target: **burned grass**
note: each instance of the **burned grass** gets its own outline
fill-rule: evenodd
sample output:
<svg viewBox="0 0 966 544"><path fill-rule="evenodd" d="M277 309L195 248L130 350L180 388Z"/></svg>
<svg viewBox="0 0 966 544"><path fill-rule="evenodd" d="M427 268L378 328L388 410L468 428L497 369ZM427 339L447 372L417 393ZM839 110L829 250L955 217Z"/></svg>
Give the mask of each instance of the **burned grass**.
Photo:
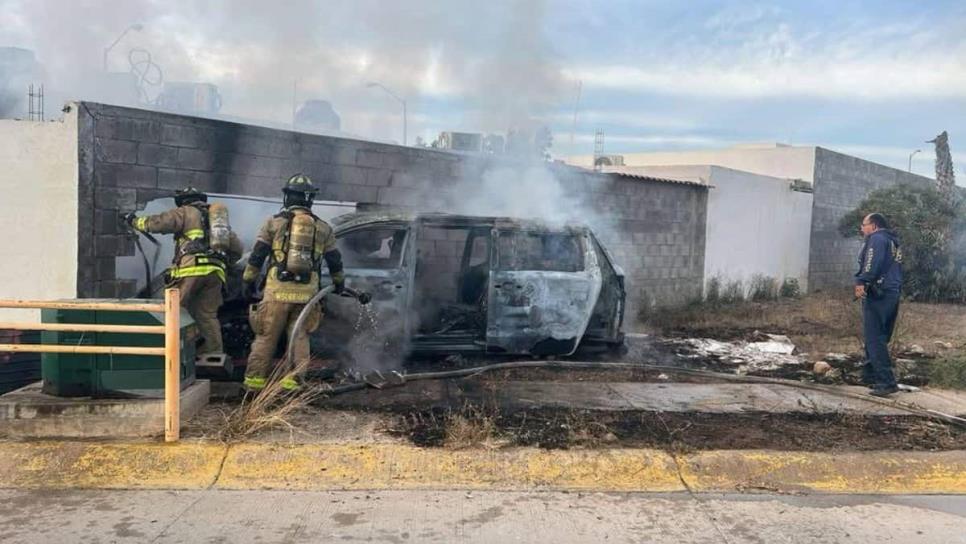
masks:
<svg viewBox="0 0 966 544"><path fill-rule="evenodd" d="M567 411L542 409L505 413L477 408L468 413L465 408L457 411L439 409L399 414L388 432L424 447L531 446L549 449L626 447L667 449L674 451L725 449L779 449L791 451L949 450L966 449L966 430L916 417L791 414L701 414L634 412ZM454 436L463 438L454 443Z"/></svg>

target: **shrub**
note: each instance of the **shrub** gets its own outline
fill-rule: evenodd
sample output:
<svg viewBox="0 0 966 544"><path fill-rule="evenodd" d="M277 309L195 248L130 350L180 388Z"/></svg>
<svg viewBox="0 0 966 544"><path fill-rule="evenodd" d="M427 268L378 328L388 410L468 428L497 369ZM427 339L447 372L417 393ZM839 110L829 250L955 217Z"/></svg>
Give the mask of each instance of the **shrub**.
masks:
<svg viewBox="0 0 966 544"><path fill-rule="evenodd" d="M776 299L778 295L777 279L759 274L756 274L751 277L749 282L748 297L751 301L764 301Z"/></svg>
<svg viewBox="0 0 966 544"><path fill-rule="evenodd" d="M721 303L728 304L732 304L745 301L745 291L743 282L740 280L734 280L727 283L722 290L720 298Z"/></svg>
<svg viewBox="0 0 966 544"><path fill-rule="evenodd" d="M898 185L873 192L853 210L844 216L839 223L839 231L845 237L856 237L860 235L858 229L864 216L873 212L883 213L899 236L903 255L904 293L914 300L928 302L966 302L966 218L961 198L950 201L933 188Z"/></svg>
<svg viewBox="0 0 966 544"><path fill-rule="evenodd" d="M779 296L783 298L798 298L802 295L800 284L796 278L786 278L782 283L779 292Z"/></svg>
<svg viewBox="0 0 966 544"><path fill-rule="evenodd" d="M713 276L708 280L705 297L705 302L714 305L721 303L721 292L722 282L720 276Z"/></svg>
<svg viewBox="0 0 966 544"><path fill-rule="evenodd" d="M959 354L948 356L931 361L929 368L929 384L933 386L960 389L966 389L966 354L960 353Z"/></svg>

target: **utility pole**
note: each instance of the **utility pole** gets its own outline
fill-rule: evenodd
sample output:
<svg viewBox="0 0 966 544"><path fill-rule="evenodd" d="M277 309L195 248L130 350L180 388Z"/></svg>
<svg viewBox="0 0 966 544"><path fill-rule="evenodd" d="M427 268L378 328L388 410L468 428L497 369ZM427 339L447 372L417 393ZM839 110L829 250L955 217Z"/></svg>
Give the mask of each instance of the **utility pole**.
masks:
<svg viewBox="0 0 966 544"><path fill-rule="evenodd" d="M577 89L575 102L574 107L573 121L572 128L570 136L570 141L571 153L573 153L573 150L575 135L578 113L579 104L581 96L582 88L582 80L578 80L577 85Z"/></svg>
<svg viewBox="0 0 966 544"><path fill-rule="evenodd" d="M921 152L921 149L918 149L914 151L909 155L908 172L910 172L911 174L912 159L914 155Z"/></svg>

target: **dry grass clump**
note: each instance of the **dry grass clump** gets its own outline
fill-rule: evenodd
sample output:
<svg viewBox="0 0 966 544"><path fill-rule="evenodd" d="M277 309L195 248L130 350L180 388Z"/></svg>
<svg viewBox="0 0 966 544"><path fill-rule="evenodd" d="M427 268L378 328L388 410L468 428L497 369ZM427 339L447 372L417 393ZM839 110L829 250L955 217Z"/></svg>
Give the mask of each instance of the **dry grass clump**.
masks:
<svg viewBox="0 0 966 544"><path fill-rule="evenodd" d="M445 434L443 443L446 447L457 449L479 448L490 449L495 449L505 445L507 441L498 437L497 428L498 412L494 409L488 409L484 407L467 403L461 410L450 412L444 416L444 424Z"/></svg>
<svg viewBox="0 0 966 544"><path fill-rule="evenodd" d="M290 421L296 414L305 409L315 400L324 394L328 388L321 385L303 384L297 391L288 391L282 388L280 381L289 371L290 367L282 361L277 364L264 389L256 394L247 394L239 406L226 414L220 438L224 441L232 441L250 437L271 429L286 428L293 432L297 429ZM295 375L300 376L307 370L308 362L295 367Z"/></svg>

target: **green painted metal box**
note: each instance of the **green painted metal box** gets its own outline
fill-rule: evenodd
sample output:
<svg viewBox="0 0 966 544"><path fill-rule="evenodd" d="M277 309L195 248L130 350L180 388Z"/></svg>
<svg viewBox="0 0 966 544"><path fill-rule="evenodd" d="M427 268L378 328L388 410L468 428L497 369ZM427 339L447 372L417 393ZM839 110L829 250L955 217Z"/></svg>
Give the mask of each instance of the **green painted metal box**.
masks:
<svg viewBox="0 0 966 544"><path fill-rule="evenodd" d="M164 397L164 356L43 353L41 363L42 389L44 393L62 397ZM137 311L88 310L56 310L44 309L42 313L42 323L106 324L115 325L164 325L164 315L160 313ZM42 338L43 344L149 347L164 347L164 335L156 334L43 331ZM195 381L195 341L197 329L189 314L183 308L180 315L181 343L181 388L185 388ZM117 303L156 303L156 300L126 299L103 301ZM98 299L85 299L84 302L98 302Z"/></svg>

